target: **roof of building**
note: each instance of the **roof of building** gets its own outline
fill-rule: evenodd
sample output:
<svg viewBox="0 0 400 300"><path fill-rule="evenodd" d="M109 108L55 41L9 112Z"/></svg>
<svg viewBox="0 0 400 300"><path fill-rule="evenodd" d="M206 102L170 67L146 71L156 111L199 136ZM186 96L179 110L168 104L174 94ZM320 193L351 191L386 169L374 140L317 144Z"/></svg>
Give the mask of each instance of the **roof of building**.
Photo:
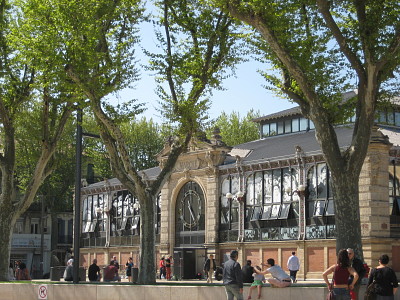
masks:
<svg viewBox="0 0 400 300"><path fill-rule="evenodd" d="M322 154L322 151L315 137L315 130L310 130L308 131L304 131L288 134L273 136L235 146L230 153L233 156L238 155L243 158L242 163L244 164L259 163L267 161L273 161L293 158L296 152L296 147L299 146L303 152L305 156L309 156ZM340 147L347 147L351 142L353 127L351 126L341 126L336 129L336 133L338 138ZM240 155L241 151L244 155Z"/></svg>
<svg viewBox="0 0 400 300"><path fill-rule="evenodd" d="M251 121L258 123L259 123L263 121L276 119L289 116L297 115L301 115L300 107L298 106L291 108L281 111L271 114L257 118L256 118Z"/></svg>
<svg viewBox="0 0 400 300"><path fill-rule="evenodd" d="M230 168L236 161L236 156L242 157L242 164L246 165L283 160L295 158L296 152L296 148L300 147L305 156L321 155L322 151L315 137L315 130L309 130L288 134L273 136L258 140L238 145L234 147L226 158L223 165L219 166L220 169ZM353 132L353 125L338 126L335 130L341 149L350 146ZM389 142L396 146L400 146L400 128L389 126L384 126L380 125L378 130L389 137ZM108 180L92 184L84 189L93 189L103 187L106 181L110 186L116 186L121 185L120 180L113 178ZM145 175L150 180L155 179L162 169L156 167L138 172L141 176Z"/></svg>

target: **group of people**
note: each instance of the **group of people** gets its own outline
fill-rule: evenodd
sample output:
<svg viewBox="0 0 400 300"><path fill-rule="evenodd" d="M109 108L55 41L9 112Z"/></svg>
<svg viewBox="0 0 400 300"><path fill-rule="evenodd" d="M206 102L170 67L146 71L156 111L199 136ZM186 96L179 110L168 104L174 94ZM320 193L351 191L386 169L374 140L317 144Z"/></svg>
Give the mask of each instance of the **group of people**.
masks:
<svg viewBox="0 0 400 300"><path fill-rule="evenodd" d="M247 299L251 299L252 292L256 287L258 291L258 299L261 299L261 287L266 280L272 287L284 288L289 286L297 281L296 277L297 273L300 268L300 262L294 251L290 257L287 263L287 267L290 272L290 276L279 266L275 264L275 260L271 258L268 259L266 264L261 264L267 268L263 270L258 266L252 268L250 259L242 269L238 261L238 251L235 250L230 253L230 259L224 264L223 275L223 282L228 300L232 300L236 297L237 300L243 300L243 283L252 283L249 292ZM323 278L329 289L332 289L336 300L358 300L359 292L362 278L365 277L367 271L362 261L355 256L354 250L349 248L340 250L337 257L337 263L328 268L323 274ZM377 296L376 300L393 300L398 287L398 282L395 272L387 266L389 262L389 257L383 254L379 259L379 265L371 271L369 276L368 285L375 282L375 286L374 290ZM327 276L333 273L332 284L329 281ZM270 274L272 278L265 279L265 274Z"/></svg>
<svg viewBox="0 0 400 300"><path fill-rule="evenodd" d="M269 274L273 277L266 279L272 285L270 286L282 288L290 286L292 282L292 280L288 274L279 266L275 264L275 260L273 258L269 258L266 264L261 264L267 268L263 270L257 265L254 269L251 265L251 261L247 261L246 266L242 269L240 265L237 261L238 257L238 251L235 250L230 253L230 259L224 264L223 275L223 284L224 284L228 300L233 300L235 296L237 300L243 300L243 283L246 282L253 281L249 291L248 299L251 299L252 290L257 288L258 292L258 299L261 299L261 289L262 285L265 281L264 275ZM250 280L250 271L253 278Z"/></svg>
<svg viewBox="0 0 400 300"><path fill-rule="evenodd" d="M160 279L164 279L171 280L172 276L171 268L173 263L172 262L173 259L172 256L166 256L168 257L162 256L159 262Z"/></svg>
<svg viewBox="0 0 400 300"><path fill-rule="evenodd" d="M358 299L359 291L362 278L365 276L367 271L359 258L355 257L354 250L350 248L340 250L337 257L337 263L328 268L323 274L323 278L328 287L329 290L333 290L336 300L343 300ZM374 290L377 296L376 300L393 300L398 287L398 282L395 272L387 266L389 262L389 257L385 254L378 259L379 264L377 267L371 270L368 281L368 285L375 281L375 285ZM332 282L330 283L328 279L328 275L333 273Z"/></svg>
<svg viewBox="0 0 400 300"><path fill-rule="evenodd" d="M25 263L20 261L16 261L16 267L14 272L13 264L11 263L10 262L8 276L10 281L15 280L31 280L30 274L28 268L27 268Z"/></svg>
<svg viewBox="0 0 400 300"><path fill-rule="evenodd" d="M119 273L120 266L115 255L112 259L109 264L109 265L104 268L103 275L104 275L103 280L105 282L121 282L121 277ZM97 259L93 259L92 263L89 267L88 271L88 275L89 281L93 282L97 282L101 281L102 277L100 268L97 264ZM133 259L132 257L129 257L125 265L126 276L129 282L133 281L132 280L132 270L134 266Z"/></svg>

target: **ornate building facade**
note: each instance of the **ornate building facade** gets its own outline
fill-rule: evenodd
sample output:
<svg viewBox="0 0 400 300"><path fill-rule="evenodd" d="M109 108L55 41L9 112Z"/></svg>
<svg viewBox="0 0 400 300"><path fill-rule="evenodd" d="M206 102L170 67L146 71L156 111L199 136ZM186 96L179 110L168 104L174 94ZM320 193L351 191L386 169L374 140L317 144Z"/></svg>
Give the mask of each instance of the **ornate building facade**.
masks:
<svg viewBox="0 0 400 300"><path fill-rule="evenodd" d="M193 278L202 270L205 257L210 254L214 254L219 265L226 261L231 250L239 250L241 264L250 258L255 266L273 257L285 270L287 259L295 250L302 263L298 278L320 278L323 270L336 261L335 237L335 201L331 189L329 171L315 136L312 122L301 117L299 109L295 108L254 120L260 124L260 139L231 148L224 145L217 131L210 141L193 140L187 152L180 157L170 178L161 190L157 203L156 225L157 257L172 255L174 259L174 274L179 278ZM391 258L392 267L400 273L400 205L398 175L400 114L391 112L383 116L387 120L374 130L359 182L362 235L365 262L373 266L380 255L386 252ZM99 265L106 264L114 254L124 264L128 257L133 257L136 266L139 261L139 244L140 208L136 199L115 179L90 185L82 189L82 209L81 264L88 266L93 258L97 258ZM340 146L344 148L350 144L352 133L352 124L344 126L338 126L336 130ZM150 180L159 173L159 167L143 171ZM159 154L160 167L168 154L166 149Z"/></svg>

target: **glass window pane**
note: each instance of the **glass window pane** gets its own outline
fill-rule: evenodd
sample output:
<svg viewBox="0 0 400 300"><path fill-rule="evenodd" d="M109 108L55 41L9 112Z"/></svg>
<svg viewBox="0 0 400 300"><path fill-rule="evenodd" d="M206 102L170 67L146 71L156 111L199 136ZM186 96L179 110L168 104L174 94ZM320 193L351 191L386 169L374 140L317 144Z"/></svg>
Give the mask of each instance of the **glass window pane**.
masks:
<svg viewBox="0 0 400 300"><path fill-rule="evenodd" d="M221 199L221 205L223 208L227 208L229 205L227 197L226 199L226 195L229 191L230 193L230 180L229 178L225 178L222 183L221 193L222 191Z"/></svg>
<svg viewBox="0 0 400 300"><path fill-rule="evenodd" d="M251 219L252 220L259 220L261 215L262 209L260 206L255 206L257 207L254 207L253 213Z"/></svg>
<svg viewBox="0 0 400 300"><path fill-rule="evenodd" d="M299 131L299 118L294 118L296 119L292 119L292 132L296 132Z"/></svg>
<svg viewBox="0 0 400 300"><path fill-rule="evenodd" d="M386 112L379 112L379 123L384 123L388 122L386 120Z"/></svg>
<svg viewBox="0 0 400 300"><path fill-rule="evenodd" d="M272 203L272 171L266 171L264 174L264 203Z"/></svg>
<svg viewBox="0 0 400 300"><path fill-rule="evenodd" d="M276 135L277 133L277 124L275 123L270 123L270 135L273 136L271 135Z"/></svg>
<svg viewBox="0 0 400 300"><path fill-rule="evenodd" d="M229 220L229 208L227 208L223 207L221 210L221 221L220 219L221 224L228 224Z"/></svg>
<svg viewBox="0 0 400 300"><path fill-rule="evenodd" d="M262 196L263 180L263 176L262 172L257 172L255 175L254 183L255 197L255 205L261 205L262 203Z"/></svg>
<svg viewBox="0 0 400 300"><path fill-rule="evenodd" d="M395 112L395 126L400 126L400 112Z"/></svg>
<svg viewBox="0 0 400 300"><path fill-rule="evenodd" d="M276 169L274 170L273 171L273 202L276 203L280 203L281 201L281 169Z"/></svg>
<svg viewBox="0 0 400 300"><path fill-rule="evenodd" d="M270 205L266 205L268 206L264 206L262 215L261 219L266 220L270 218L270 213L271 215L272 206Z"/></svg>
<svg viewBox="0 0 400 300"><path fill-rule="evenodd" d="M262 126L262 136L265 137L269 136L270 126L269 124L265 124L263 125Z"/></svg>
<svg viewBox="0 0 400 300"><path fill-rule="evenodd" d="M300 118L300 131L302 131L307 130L308 126L308 120L304 118Z"/></svg>
<svg viewBox="0 0 400 300"><path fill-rule="evenodd" d="M299 202L292 202L292 209L294 216L294 218L298 219L299 217Z"/></svg>
<svg viewBox="0 0 400 300"><path fill-rule="evenodd" d="M274 219L278 218L280 211L280 206L282 205L273 205L272 207L270 219Z"/></svg>
<svg viewBox="0 0 400 300"><path fill-rule="evenodd" d="M246 197L246 204L249 205L253 205L255 204L254 195L254 179L253 175L250 175L247 179Z"/></svg>
<svg viewBox="0 0 400 300"><path fill-rule="evenodd" d="M324 213L325 201L316 201L315 206L315 210L313 215L316 216L323 216Z"/></svg>
<svg viewBox="0 0 400 300"><path fill-rule="evenodd" d="M325 164L318 164L317 168L318 178L317 183L318 181L317 194L318 194L317 197L320 198L326 198L327 196L327 165Z"/></svg>
<svg viewBox="0 0 400 300"><path fill-rule="evenodd" d="M231 192L234 196L239 190L239 178L236 176L232 176L231 179Z"/></svg>
<svg viewBox="0 0 400 300"><path fill-rule="evenodd" d="M312 218L310 217L314 216L315 206L315 201L308 201L307 203L308 207L307 214L307 218Z"/></svg>
<svg viewBox="0 0 400 300"><path fill-rule="evenodd" d="M283 134L284 132L284 123L285 122L281 121L277 123L277 133L279 134Z"/></svg>
<svg viewBox="0 0 400 300"><path fill-rule="evenodd" d="M316 182L315 167L311 167L309 171L308 172L307 180L308 192L308 199L315 199L316 197L316 187L317 183Z"/></svg>
<svg viewBox="0 0 400 300"><path fill-rule="evenodd" d="M252 216L253 211L253 207L246 207L245 214L245 222L249 222Z"/></svg>
<svg viewBox="0 0 400 300"><path fill-rule="evenodd" d="M291 168L291 173L292 189L295 190L298 188L299 184L298 169L293 168L292 170ZM292 201L297 201L299 200L299 196L298 193L294 193L292 196Z"/></svg>
<svg viewBox="0 0 400 300"><path fill-rule="evenodd" d="M287 219L289 214L291 204L289 203L285 204L283 204L282 207L281 212L279 218L280 219Z"/></svg>
<svg viewBox="0 0 400 300"><path fill-rule="evenodd" d="M231 210L232 214L231 217L231 222L234 223L239 221L239 207L233 207L233 204ZM232 204L234 202L233 200Z"/></svg>
<svg viewBox="0 0 400 300"><path fill-rule="evenodd" d="M96 210L98 206L98 196L97 194L92 196L93 197L92 200L93 198L92 203L92 216L97 217L97 212Z"/></svg>
<svg viewBox="0 0 400 300"><path fill-rule="evenodd" d="M314 123L310 120L309 121L309 127L310 129L314 129L315 127Z"/></svg>
<svg viewBox="0 0 400 300"><path fill-rule="evenodd" d="M291 133L292 131L292 120L286 120L285 123L285 133Z"/></svg>
<svg viewBox="0 0 400 300"><path fill-rule="evenodd" d="M332 200L328 200L328 204L326 210L326 215L334 215L334 201Z"/></svg>
<svg viewBox="0 0 400 300"><path fill-rule="evenodd" d="M394 113L393 111L389 111L387 114L387 123L390 125L394 125Z"/></svg>
<svg viewBox="0 0 400 300"><path fill-rule="evenodd" d="M283 171L283 188L282 186L283 194L283 201L286 202L291 201L291 194L286 192L286 189L290 189L292 192L291 179L291 173L289 168L284 168Z"/></svg>

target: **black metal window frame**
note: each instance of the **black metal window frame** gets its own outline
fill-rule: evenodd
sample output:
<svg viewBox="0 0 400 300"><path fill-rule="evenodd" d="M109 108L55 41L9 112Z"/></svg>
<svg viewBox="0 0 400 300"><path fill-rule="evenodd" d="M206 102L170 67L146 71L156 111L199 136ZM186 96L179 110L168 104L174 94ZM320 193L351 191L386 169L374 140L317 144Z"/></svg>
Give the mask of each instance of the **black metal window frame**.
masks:
<svg viewBox="0 0 400 300"><path fill-rule="evenodd" d="M305 198L306 208L306 239L322 239L335 238L335 220L334 207L335 203L332 191L329 169L325 162L321 162L313 165L307 171L307 186Z"/></svg>

